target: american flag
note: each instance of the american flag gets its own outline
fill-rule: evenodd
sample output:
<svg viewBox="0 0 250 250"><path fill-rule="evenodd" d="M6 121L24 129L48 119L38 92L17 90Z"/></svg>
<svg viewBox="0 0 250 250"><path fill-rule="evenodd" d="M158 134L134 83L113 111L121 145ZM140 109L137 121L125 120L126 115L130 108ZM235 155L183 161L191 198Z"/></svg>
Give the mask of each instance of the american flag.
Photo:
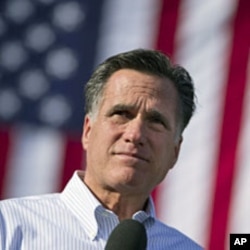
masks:
<svg viewBox="0 0 250 250"><path fill-rule="evenodd" d="M0 4L0 199L60 191L69 179L75 169L84 168L84 156L80 141L83 117L83 87L96 65L113 54L136 48L157 48L171 56L175 62L186 67L194 79L198 100L198 109L184 135L184 140L178 163L164 181L153 193L158 215L164 222L180 230L209 250L218 250L229 249L229 233L250 233L250 62L249 57L250 37L250 0L212 0L208 1L192 0L52 0L2 0Z"/></svg>

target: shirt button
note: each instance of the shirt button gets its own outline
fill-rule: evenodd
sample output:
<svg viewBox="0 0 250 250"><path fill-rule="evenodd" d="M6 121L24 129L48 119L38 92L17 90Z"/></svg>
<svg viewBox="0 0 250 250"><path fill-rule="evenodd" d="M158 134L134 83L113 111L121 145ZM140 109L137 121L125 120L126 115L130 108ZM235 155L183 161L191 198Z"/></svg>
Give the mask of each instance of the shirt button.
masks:
<svg viewBox="0 0 250 250"><path fill-rule="evenodd" d="M94 232L90 232L89 234L92 239L96 238L94 237L96 236Z"/></svg>

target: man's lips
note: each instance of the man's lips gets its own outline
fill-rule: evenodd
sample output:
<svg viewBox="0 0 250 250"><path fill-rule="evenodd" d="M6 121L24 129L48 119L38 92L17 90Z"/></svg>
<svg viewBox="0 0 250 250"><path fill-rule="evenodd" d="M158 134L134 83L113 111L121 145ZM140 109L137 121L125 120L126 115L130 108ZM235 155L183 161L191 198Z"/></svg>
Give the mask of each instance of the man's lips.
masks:
<svg viewBox="0 0 250 250"><path fill-rule="evenodd" d="M149 162L149 159L145 158L147 157L142 156L142 154L127 152L114 152L116 153L112 153L115 155L129 157L138 159L144 161Z"/></svg>

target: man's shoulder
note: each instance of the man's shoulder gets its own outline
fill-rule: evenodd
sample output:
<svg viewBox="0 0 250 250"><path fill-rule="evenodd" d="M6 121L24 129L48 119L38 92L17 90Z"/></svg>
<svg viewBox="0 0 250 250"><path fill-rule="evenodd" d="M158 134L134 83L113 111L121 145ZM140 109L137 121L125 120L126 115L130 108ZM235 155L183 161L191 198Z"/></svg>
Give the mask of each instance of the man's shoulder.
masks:
<svg viewBox="0 0 250 250"><path fill-rule="evenodd" d="M52 200L58 199L59 193L51 193L49 194L45 194L29 196L18 197L6 199L0 201L0 205L1 207L17 205L21 205L37 203L43 203Z"/></svg>
<svg viewBox="0 0 250 250"><path fill-rule="evenodd" d="M49 194L30 196L17 198L13 198L0 201L0 212L2 217L7 216L11 217L11 215L15 215L15 216L34 212L50 210L52 207L59 206L60 202L59 201L59 194L55 193L51 194Z"/></svg>
<svg viewBox="0 0 250 250"><path fill-rule="evenodd" d="M155 218L154 222L151 227L150 232L150 238L155 240L152 240L159 243L161 242L162 247L163 245L167 246L171 249L185 249L196 250L200 250L204 249L188 236L177 229L173 227L167 225L161 221L156 219Z"/></svg>

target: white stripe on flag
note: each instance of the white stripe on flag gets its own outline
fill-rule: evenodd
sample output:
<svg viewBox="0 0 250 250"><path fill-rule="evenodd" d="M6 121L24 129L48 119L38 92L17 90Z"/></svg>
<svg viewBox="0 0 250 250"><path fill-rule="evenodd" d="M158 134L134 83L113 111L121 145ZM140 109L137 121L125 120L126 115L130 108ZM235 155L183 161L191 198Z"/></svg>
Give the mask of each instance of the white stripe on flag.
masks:
<svg viewBox="0 0 250 250"><path fill-rule="evenodd" d="M214 168L217 154L221 117L221 112L224 95L224 85L227 72L226 63L231 33L225 28L225 24L231 16L234 11L235 6L233 0L229 0L219 1L215 0L203 2L191 0L183 1L180 12L179 26L177 33L176 61L187 68L194 80L198 98L198 109L184 135L184 140L178 161L176 166L161 186L160 193L160 218L167 223L179 229L201 244L205 246L209 220L211 201L211 196L214 180Z"/></svg>
<svg viewBox="0 0 250 250"><path fill-rule="evenodd" d="M11 140L13 145L9 159L7 178L6 194L5 192L6 197L15 197L27 195L32 195L45 193L55 191L58 187L58 182L60 182L60 173L63 159L64 149L64 143L62 135L54 130L46 129L45 128L41 129L24 126L20 126L15 129L11 135Z"/></svg>
<svg viewBox="0 0 250 250"><path fill-rule="evenodd" d="M96 64L100 63L108 57L117 53L141 47L144 48L152 48L154 47L158 26L158 18L161 5L161 0L125 0L108 0L104 3L102 23L100 30L100 34L97 51Z"/></svg>

